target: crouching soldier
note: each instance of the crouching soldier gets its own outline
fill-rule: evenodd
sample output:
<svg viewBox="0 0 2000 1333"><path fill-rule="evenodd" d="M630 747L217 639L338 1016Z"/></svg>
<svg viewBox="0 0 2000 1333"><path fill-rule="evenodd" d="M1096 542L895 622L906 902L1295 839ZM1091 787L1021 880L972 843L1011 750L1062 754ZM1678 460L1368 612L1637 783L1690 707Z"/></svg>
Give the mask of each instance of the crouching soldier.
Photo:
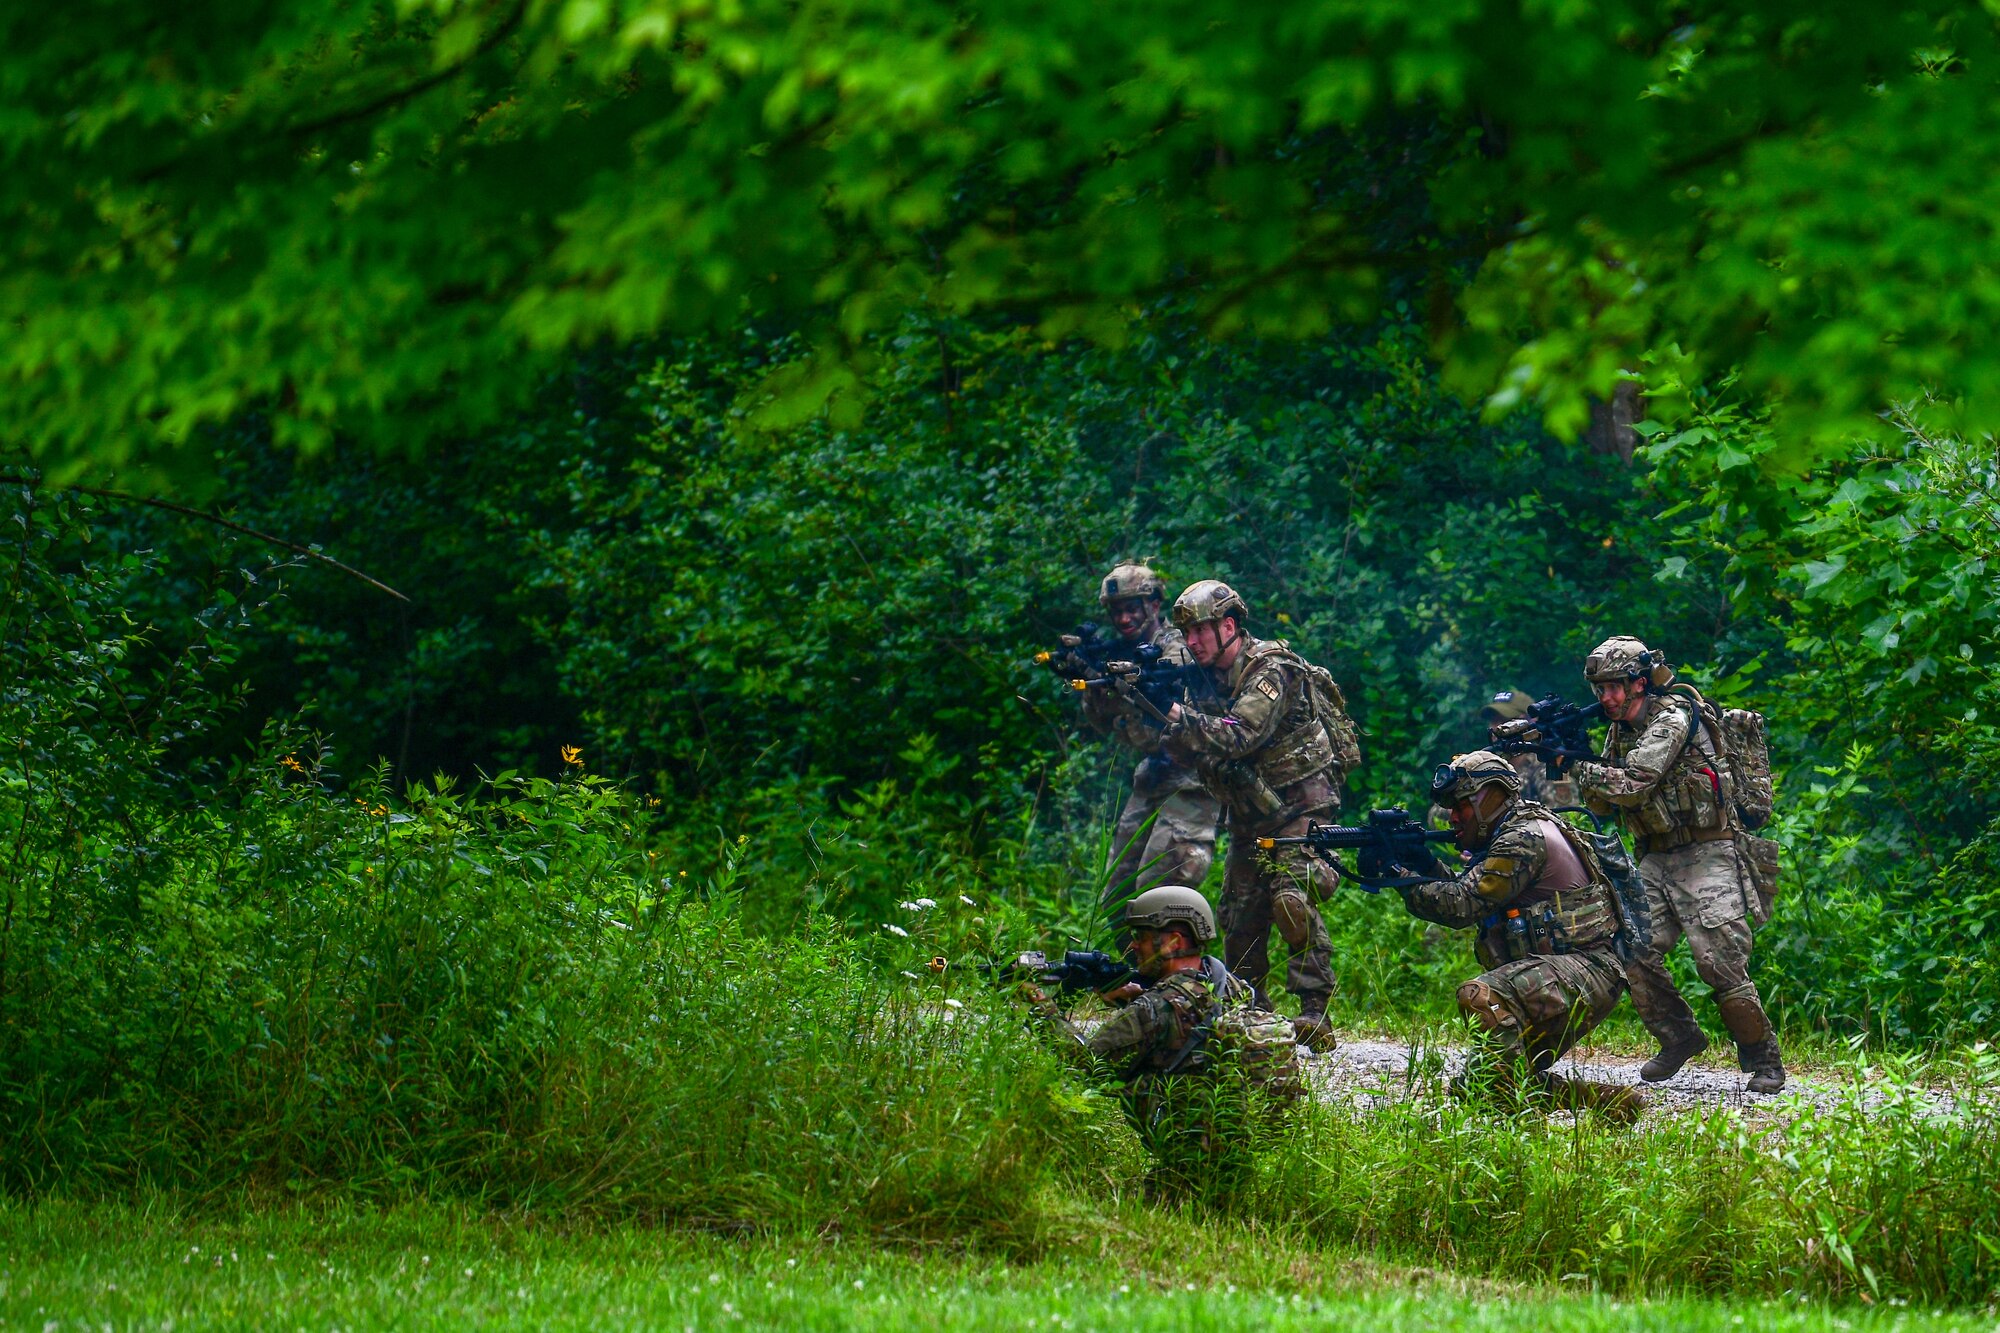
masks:
<svg viewBox="0 0 2000 1333"><path fill-rule="evenodd" d="M1613 888L1588 845L1545 807L1521 798L1521 776L1507 757L1482 749L1458 757L1435 773L1430 798L1446 810L1458 847L1478 859L1455 877L1445 877L1442 866L1419 868L1397 885L1411 914L1446 927L1476 927L1475 954L1486 971L1459 987L1456 1000L1473 1027L1474 1045L1464 1086L1510 1097L1542 1097L1563 1110L1595 1109L1616 1123L1632 1123L1643 1109L1643 1100L1633 1088L1563 1078L1550 1072L1552 1064L1609 1014L1628 985L1616 942L1621 922Z"/></svg>
<svg viewBox="0 0 2000 1333"><path fill-rule="evenodd" d="M1217 936L1214 913L1202 894L1186 886L1160 885L1129 902L1124 921L1131 934L1130 953L1143 981L1105 995L1123 1007L1089 1033L1072 1024L1041 989L1024 980L1022 990L1039 1015L1062 1035L1064 1048L1079 1064L1120 1084L1123 1107L1153 1161L1148 1194L1193 1192L1210 1197L1233 1188L1258 1138L1303 1091L1290 1024L1278 1015L1255 1007L1251 989L1201 948Z"/></svg>

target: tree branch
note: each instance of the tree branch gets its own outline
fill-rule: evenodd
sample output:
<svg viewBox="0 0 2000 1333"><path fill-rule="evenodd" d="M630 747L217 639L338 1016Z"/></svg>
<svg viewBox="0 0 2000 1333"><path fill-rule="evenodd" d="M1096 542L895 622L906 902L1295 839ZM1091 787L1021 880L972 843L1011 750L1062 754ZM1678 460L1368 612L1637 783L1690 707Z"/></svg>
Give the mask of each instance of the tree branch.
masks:
<svg viewBox="0 0 2000 1333"><path fill-rule="evenodd" d="M249 527L217 515L162 499L112 490L80 486L66 486L58 489L98 498L146 505L188 517L196 518L326 564L407 604L412 600L397 590L365 573L312 548ZM28 477L0 477L0 484L39 487L39 483Z"/></svg>

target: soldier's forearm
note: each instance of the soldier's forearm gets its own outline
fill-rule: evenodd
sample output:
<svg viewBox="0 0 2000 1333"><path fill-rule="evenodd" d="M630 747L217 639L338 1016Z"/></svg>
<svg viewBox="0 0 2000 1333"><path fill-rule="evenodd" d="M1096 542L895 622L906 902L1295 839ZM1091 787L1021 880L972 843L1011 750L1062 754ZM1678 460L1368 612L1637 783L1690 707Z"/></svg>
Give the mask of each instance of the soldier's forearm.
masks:
<svg viewBox="0 0 2000 1333"><path fill-rule="evenodd" d="M1580 764L1575 772L1579 792L1588 800L1594 800L1621 807L1635 807L1643 804L1659 785L1661 775L1646 769L1597 763Z"/></svg>
<svg viewBox="0 0 2000 1333"><path fill-rule="evenodd" d="M1403 890L1406 908L1419 919L1452 928L1462 928L1477 924L1492 907L1454 881L1429 881Z"/></svg>

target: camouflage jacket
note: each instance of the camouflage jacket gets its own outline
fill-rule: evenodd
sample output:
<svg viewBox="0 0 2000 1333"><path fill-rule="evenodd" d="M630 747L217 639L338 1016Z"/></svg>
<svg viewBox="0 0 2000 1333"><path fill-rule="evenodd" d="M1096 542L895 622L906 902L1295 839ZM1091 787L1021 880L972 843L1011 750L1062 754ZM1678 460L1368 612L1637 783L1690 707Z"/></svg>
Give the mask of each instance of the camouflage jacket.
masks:
<svg viewBox="0 0 2000 1333"><path fill-rule="evenodd" d="M1411 914L1448 927L1478 927L1475 949L1482 966L1491 967L1530 955L1611 951L1619 922L1612 887L1582 840L1567 837L1559 820L1545 806L1518 798L1502 814L1478 860L1453 878L1433 880L1400 889Z"/></svg>
<svg viewBox="0 0 2000 1333"><path fill-rule="evenodd" d="M1143 1076L1163 1073L1192 1074L1203 1072L1209 1063L1204 1052L1191 1052L1176 1068L1175 1060L1194 1038L1196 1031L1229 1007L1251 1003L1254 994L1215 957L1205 957L1199 970L1176 973L1153 985L1086 1036L1048 1001L1037 1008L1070 1037L1079 1059L1129 1083Z"/></svg>
<svg viewBox="0 0 2000 1333"><path fill-rule="evenodd" d="M1699 719L1699 705L1685 694L1652 695L1638 725L1610 724L1601 761L1582 761L1573 766L1572 775L1582 801L1597 814L1617 815L1633 834L1638 855L1731 837L1734 829L1727 811L1732 788L1725 763Z"/></svg>
<svg viewBox="0 0 2000 1333"><path fill-rule="evenodd" d="M1260 833L1310 813L1338 807L1337 768L1332 741L1314 709L1307 682L1290 647L1281 642L1247 638L1229 670L1215 674L1220 712L1184 707L1181 720L1165 732L1164 747L1169 754L1194 766L1205 786L1228 808L1231 828L1241 833Z"/></svg>

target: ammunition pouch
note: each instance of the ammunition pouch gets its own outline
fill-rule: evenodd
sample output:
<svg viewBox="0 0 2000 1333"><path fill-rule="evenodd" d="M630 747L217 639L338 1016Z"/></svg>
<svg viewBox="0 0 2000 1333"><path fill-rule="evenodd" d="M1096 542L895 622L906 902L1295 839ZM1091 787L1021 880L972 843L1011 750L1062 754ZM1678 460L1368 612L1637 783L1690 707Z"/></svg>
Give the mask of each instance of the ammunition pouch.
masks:
<svg viewBox="0 0 2000 1333"><path fill-rule="evenodd" d="M1773 912L1780 875L1780 845L1773 840L1746 832L1737 834L1736 848L1751 885L1750 917L1755 928L1767 923Z"/></svg>

